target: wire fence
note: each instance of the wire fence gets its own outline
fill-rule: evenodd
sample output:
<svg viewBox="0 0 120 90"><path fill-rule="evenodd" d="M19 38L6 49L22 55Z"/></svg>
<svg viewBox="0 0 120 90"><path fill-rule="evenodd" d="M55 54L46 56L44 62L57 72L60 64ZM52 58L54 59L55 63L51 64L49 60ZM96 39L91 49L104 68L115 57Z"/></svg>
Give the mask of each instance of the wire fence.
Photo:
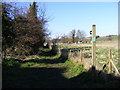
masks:
<svg viewBox="0 0 120 90"><path fill-rule="evenodd" d="M95 60L96 65L96 69L102 71L106 72L107 73L118 75L120 75L119 70L118 68L120 68L116 65L118 64L118 60L117 60L113 59L115 58L117 59L117 54L113 53L116 52L113 50L114 52L113 51L112 53L112 49L107 49L109 48L105 49L104 48L101 52L98 48L96 51L96 62ZM86 69L89 69L92 65L92 47L90 46L84 46L86 47L71 48L65 48L67 49L63 48L68 52L69 52L69 53L68 57L72 60L78 63L83 64ZM113 57L114 56L116 55L116 56L116 57Z"/></svg>

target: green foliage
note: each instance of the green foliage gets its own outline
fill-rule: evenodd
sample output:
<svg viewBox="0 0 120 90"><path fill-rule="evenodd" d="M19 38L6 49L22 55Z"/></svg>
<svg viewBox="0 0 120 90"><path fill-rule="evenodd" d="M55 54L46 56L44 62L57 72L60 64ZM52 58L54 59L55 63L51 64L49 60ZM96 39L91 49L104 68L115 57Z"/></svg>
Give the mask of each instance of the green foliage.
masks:
<svg viewBox="0 0 120 90"><path fill-rule="evenodd" d="M15 68L19 66L21 64L19 62L14 60L15 59L10 59L12 60L7 60L2 62L3 68L11 67Z"/></svg>
<svg viewBox="0 0 120 90"><path fill-rule="evenodd" d="M21 63L21 68L22 68L25 67L23 68L27 67L28 68L36 64L37 63L31 62L27 62L22 64Z"/></svg>
<svg viewBox="0 0 120 90"><path fill-rule="evenodd" d="M118 67L120 68L120 63L118 63L117 66Z"/></svg>

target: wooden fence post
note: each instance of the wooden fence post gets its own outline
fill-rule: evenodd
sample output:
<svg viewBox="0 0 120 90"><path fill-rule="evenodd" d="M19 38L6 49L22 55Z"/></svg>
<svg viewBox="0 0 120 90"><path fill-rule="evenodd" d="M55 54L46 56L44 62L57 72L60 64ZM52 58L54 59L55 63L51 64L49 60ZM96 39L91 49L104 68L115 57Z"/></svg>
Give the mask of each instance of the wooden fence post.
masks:
<svg viewBox="0 0 120 90"><path fill-rule="evenodd" d="M109 61L108 70L109 68L108 73L110 73L111 75L112 71L112 65L110 61L111 58L112 60L112 56L111 49L109 49Z"/></svg>
<svg viewBox="0 0 120 90"><path fill-rule="evenodd" d="M83 55L82 54L82 48L80 51L80 61L82 64L82 59Z"/></svg>
<svg viewBox="0 0 120 90"><path fill-rule="evenodd" d="M96 64L96 25L92 25L92 64L95 68Z"/></svg>

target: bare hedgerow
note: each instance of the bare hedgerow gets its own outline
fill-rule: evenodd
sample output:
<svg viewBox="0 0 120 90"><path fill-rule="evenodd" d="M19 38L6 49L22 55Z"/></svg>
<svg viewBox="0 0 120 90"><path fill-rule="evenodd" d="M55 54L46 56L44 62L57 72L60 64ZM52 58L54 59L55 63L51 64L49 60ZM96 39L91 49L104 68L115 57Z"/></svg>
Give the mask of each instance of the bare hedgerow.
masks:
<svg viewBox="0 0 120 90"><path fill-rule="evenodd" d="M37 53L40 47L43 47L43 43L45 42L45 36L47 36L46 30L47 32L45 25L47 22L46 18L44 18L44 13L42 12L39 13L43 13L40 19L39 17L38 19L37 14L37 9L36 2L33 2L33 3L30 7L28 11L24 11L24 9L22 14L20 12L19 14L19 9L15 8L14 9L15 13L14 11L14 17L12 21L13 29L13 33L15 33L15 37L13 43L13 45L9 48L13 49L11 53L11 50L8 50L9 55L15 56L16 57L20 57L24 58L25 56L32 55ZM23 12L27 12L28 13L25 13Z"/></svg>

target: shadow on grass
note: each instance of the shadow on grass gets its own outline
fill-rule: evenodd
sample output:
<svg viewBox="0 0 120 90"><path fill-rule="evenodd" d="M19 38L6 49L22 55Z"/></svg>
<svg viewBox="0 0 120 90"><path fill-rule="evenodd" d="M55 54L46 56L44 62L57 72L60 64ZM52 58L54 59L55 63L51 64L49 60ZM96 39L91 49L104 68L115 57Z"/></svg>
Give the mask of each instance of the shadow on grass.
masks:
<svg viewBox="0 0 120 90"><path fill-rule="evenodd" d="M75 77L69 79L65 77L62 73L66 72L66 68L47 68L43 67L35 68L27 67L29 68L21 68L20 64L21 64L21 62L12 63L14 62L9 63L5 62L7 63L3 63L3 71L2 69L3 74L2 77L3 77L2 81L3 81L2 85L3 89L10 88L120 88L120 78L106 73L104 72L97 71L94 67L91 68L86 72L81 73ZM42 60L33 60L23 61L22 63L23 63L28 62L45 63L53 64L60 63L64 63L68 58L68 52L64 50L62 50L61 53L62 53L60 57L58 59L48 60L50 59Z"/></svg>
<svg viewBox="0 0 120 90"><path fill-rule="evenodd" d="M2 81L3 81L2 85L3 89L10 88L120 88L120 78L104 73L104 74L108 75L107 78L108 76L107 81L102 75L94 74L98 72L100 72L92 68L86 72L84 72L75 77L74 77L70 79L65 78L62 74L64 71L65 73L66 68L20 68L19 64L15 65L11 67L4 64L3 67L3 77Z"/></svg>
<svg viewBox="0 0 120 90"><path fill-rule="evenodd" d="M24 63L29 62L40 63L53 64L60 63L64 63L68 58L68 56L69 52L63 49L61 50L61 54L58 58L52 59L33 59L24 61L18 60L19 62ZM50 50L49 53L52 53ZM46 56L46 55L45 54L45 56Z"/></svg>
<svg viewBox="0 0 120 90"><path fill-rule="evenodd" d="M15 68L17 69L12 69L11 68L12 72L8 74L9 73L5 73L3 70L3 88L46 88L57 87L61 87L63 86L64 88L63 82L65 83L67 79L66 79L59 73L62 73L64 71L64 67L63 69L55 68Z"/></svg>
<svg viewBox="0 0 120 90"><path fill-rule="evenodd" d="M103 87L101 88L120 88L120 78L116 77L112 75L101 72L103 74L97 74L101 71L98 71L93 68L90 69L86 72L84 72L75 77L74 77L70 79L65 78L62 74L64 71L65 73L66 68L22 68L20 67L20 63L16 63L12 65L14 66L6 65L8 64L3 64L3 77L2 81L3 81L2 85L3 89L8 88L97 88ZM106 75L106 78L103 76Z"/></svg>
<svg viewBox="0 0 120 90"><path fill-rule="evenodd" d="M53 45L52 48L52 49L47 48L49 47L44 48L46 47L40 49L39 54L41 56L53 56L57 55L58 49L57 45Z"/></svg>
<svg viewBox="0 0 120 90"><path fill-rule="evenodd" d="M57 52L53 52L55 51L52 49L50 50L46 48L46 50L40 50L39 55L42 56L53 56L57 55Z"/></svg>
<svg viewBox="0 0 120 90"><path fill-rule="evenodd" d="M74 77L70 79L72 82L76 82L80 81L85 87L90 88L120 88L120 75L119 77L117 76L112 75L114 74L110 74L100 71L96 70L95 67L90 68L87 72L84 72L75 77Z"/></svg>

